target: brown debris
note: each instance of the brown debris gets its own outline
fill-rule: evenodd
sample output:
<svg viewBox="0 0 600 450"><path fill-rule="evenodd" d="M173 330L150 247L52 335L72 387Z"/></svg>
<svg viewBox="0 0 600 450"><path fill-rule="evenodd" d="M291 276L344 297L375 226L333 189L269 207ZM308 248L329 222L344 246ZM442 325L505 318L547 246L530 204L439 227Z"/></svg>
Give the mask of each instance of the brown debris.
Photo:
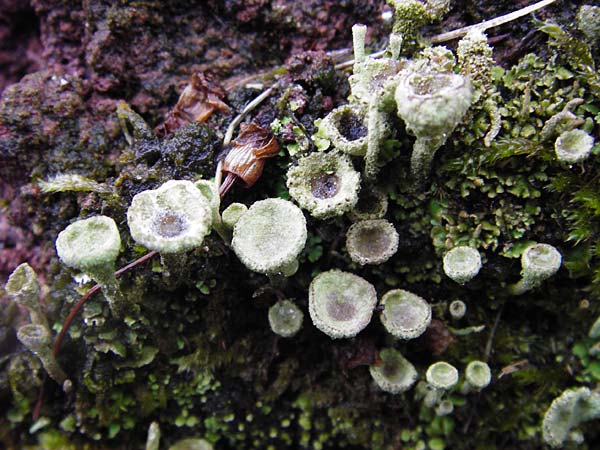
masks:
<svg viewBox="0 0 600 450"><path fill-rule="evenodd" d="M438 356L442 355L450 345L456 341L456 339L452 333L448 330L443 322L434 318L422 337L424 343L428 350L430 350L433 355Z"/></svg>
<svg viewBox="0 0 600 450"><path fill-rule="evenodd" d="M216 111L224 112L226 113L230 111L230 107L221 100L225 95L225 93L210 76L200 73L192 74L192 79L183 90L176 105L169 114L165 122L157 127L155 131L158 136L165 136L192 122L205 122Z"/></svg>
<svg viewBox="0 0 600 450"><path fill-rule="evenodd" d="M279 151L279 145L270 130L265 129L254 123L240 125L240 132L237 139L233 140L230 149L223 162L222 171L227 176L220 188L219 193L221 197L228 191L235 181L239 181L245 188L249 188L257 182L261 175L264 167L265 159L275 156Z"/></svg>

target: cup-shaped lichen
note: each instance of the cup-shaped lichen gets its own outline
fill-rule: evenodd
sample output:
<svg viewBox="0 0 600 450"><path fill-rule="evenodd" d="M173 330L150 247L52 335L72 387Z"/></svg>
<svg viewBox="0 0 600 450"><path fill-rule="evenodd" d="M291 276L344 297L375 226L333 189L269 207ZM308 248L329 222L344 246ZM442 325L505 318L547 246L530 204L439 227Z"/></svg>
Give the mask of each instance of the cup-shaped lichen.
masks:
<svg viewBox="0 0 600 450"><path fill-rule="evenodd" d="M446 275L458 283L463 284L469 281L478 274L482 266L481 257L478 251L472 247L464 246L456 246L445 254L443 260L443 269Z"/></svg>
<svg viewBox="0 0 600 450"><path fill-rule="evenodd" d="M522 269L521 273L522 279L513 285L509 286L509 292L514 295L520 295L538 285L544 280L555 274L561 266L562 257L556 248L548 244L534 244L525 249L521 257L521 261Z"/></svg>
<svg viewBox="0 0 600 450"><path fill-rule="evenodd" d="M451 302L448 309L450 314L453 319L458 320L462 319L465 315L467 310L467 308L466 304L462 301L457 299Z"/></svg>
<svg viewBox="0 0 600 450"><path fill-rule="evenodd" d="M366 188L363 186L360 191L357 203L353 209L348 213L348 217L351 221L356 222L363 220L371 220L383 218L387 212L388 206L388 199L387 195L377 188L372 186Z"/></svg>
<svg viewBox="0 0 600 450"><path fill-rule="evenodd" d="M48 322L43 312L39 300L39 293L40 289L36 273L30 265L26 263L21 263L10 275L5 287L7 294L17 303L27 308L30 314L30 319L32 323L42 325L49 330Z"/></svg>
<svg viewBox="0 0 600 450"><path fill-rule="evenodd" d="M180 180L169 180L157 189L144 191L135 196L127 212L127 219L132 238L137 242L151 250L166 254L173 253L182 253L200 246L205 236L210 232L212 221L212 207L205 194L190 181Z"/></svg>
<svg viewBox="0 0 600 450"><path fill-rule="evenodd" d="M248 211L248 207L244 204L240 203L231 203L221 214L223 225L229 229L233 229L235 225L240 218L244 214Z"/></svg>
<svg viewBox="0 0 600 450"><path fill-rule="evenodd" d="M370 264L374 265L383 263L396 253L398 247L399 237L394 227L389 221L382 219L376 220L367 220L354 223L349 229L346 235L346 246L351 259L355 262L361 265Z"/></svg>
<svg viewBox="0 0 600 450"><path fill-rule="evenodd" d="M268 310L268 318L271 329L273 332L283 337L293 337L301 328L304 316L302 312L291 300L285 299L277 302Z"/></svg>
<svg viewBox="0 0 600 450"><path fill-rule="evenodd" d="M354 170L349 156L336 152L328 153L313 153L299 160L298 165L290 168L287 174L287 186L292 197L302 208L308 210L313 217L323 219L341 215L353 208L357 202L360 185L360 174Z"/></svg>
<svg viewBox="0 0 600 450"><path fill-rule="evenodd" d="M489 385L491 381L491 372L490 368L488 364L483 361L475 360L470 362L467 366L465 370L465 378L469 388L473 388L477 390L483 389Z"/></svg>
<svg viewBox="0 0 600 450"><path fill-rule="evenodd" d="M52 353L52 341L50 333L48 329L42 325L36 324L23 325L18 329L17 334L19 341L40 359L49 376L61 385L67 379L66 375L56 360Z"/></svg>
<svg viewBox="0 0 600 450"><path fill-rule="evenodd" d="M576 427L582 422L595 419L600 417L600 393L591 391L586 387L582 387L574 390L568 390L562 393L559 397L555 398L545 414L542 425L543 438L546 443L553 447L562 447L565 441L568 439L572 429Z"/></svg>
<svg viewBox="0 0 600 450"><path fill-rule="evenodd" d="M436 151L446 140L448 136L462 119L472 102L472 88L469 79L459 74L434 72L407 72L401 79L396 89L395 94L398 115L405 122L407 127L417 137L411 157L411 171L416 180L420 182L427 178Z"/></svg>
<svg viewBox="0 0 600 450"><path fill-rule="evenodd" d="M367 146L366 108L356 104L347 104L334 109L322 120L319 129L320 133L328 139L335 148L346 154L357 156L364 156Z"/></svg>
<svg viewBox="0 0 600 450"><path fill-rule="evenodd" d="M314 325L326 334L333 338L344 338L356 336L370 322L377 299L375 288L363 278L353 274L337 270L331 270L320 274L312 280L309 290L309 312Z"/></svg>
<svg viewBox="0 0 600 450"><path fill-rule="evenodd" d="M565 131L555 140L555 151L558 160L567 163L572 164L580 162L588 158L591 153L594 143L594 138L583 130L576 129L574 130Z"/></svg>
<svg viewBox="0 0 600 450"><path fill-rule="evenodd" d="M100 285L112 311L118 316L123 314L124 302L115 274L115 262L120 250L121 242L119 231L113 219L105 216L96 216L74 222L59 234L56 241L56 248L59 258L65 265L82 271L88 274Z"/></svg>
<svg viewBox="0 0 600 450"><path fill-rule="evenodd" d="M448 390L455 386L458 381L459 377L457 369L449 363L442 361L430 365L426 372L426 379L429 385L437 389Z"/></svg>
<svg viewBox="0 0 600 450"><path fill-rule="evenodd" d="M297 267L297 257L305 246L307 235L306 220L301 210L291 202L276 198L272 198L256 202L242 215L236 223L233 231L232 248L244 265L253 271L266 274L273 274L282 273L287 276L291 274L290 267Z"/></svg>
<svg viewBox="0 0 600 450"><path fill-rule="evenodd" d="M388 332L397 337L406 340L415 338L421 335L426 330L430 323L432 314L430 305L423 298L405 290L397 289L386 292L379 303L384 307L381 317L381 321Z"/></svg>
<svg viewBox="0 0 600 450"><path fill-rule="evenodd" d="M415 368L398 350L391 348L386 348L379 352L379 361L369 367L370 373L376 384L384 391L394 394L404 392L410 389L416 381L418 375Z"/></svg>

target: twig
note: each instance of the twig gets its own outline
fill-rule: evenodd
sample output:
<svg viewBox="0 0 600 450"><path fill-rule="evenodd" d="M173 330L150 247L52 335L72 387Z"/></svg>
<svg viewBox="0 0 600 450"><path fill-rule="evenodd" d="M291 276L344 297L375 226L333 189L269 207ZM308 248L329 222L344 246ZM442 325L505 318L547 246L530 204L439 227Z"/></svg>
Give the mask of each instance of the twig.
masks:
<svg viewBox="0 0 600 450"><path fill-rule="evenodd" d="M465 35L470 31L476 29L483 31L487 29L499 26L529 14L537 10L556 2L556 0L543 0L534 4L516 11L476 24L464 27L458 29L433 36L430 40L433 44L449 41Z"/></svg>
<svg viewBox="0 0 600 450"><path fill-rule="evenodd" d="M504 302L497 314L486 345L484 356L484 361L487 362L491 355L493 340L495 336L505 304Z"/></svg>

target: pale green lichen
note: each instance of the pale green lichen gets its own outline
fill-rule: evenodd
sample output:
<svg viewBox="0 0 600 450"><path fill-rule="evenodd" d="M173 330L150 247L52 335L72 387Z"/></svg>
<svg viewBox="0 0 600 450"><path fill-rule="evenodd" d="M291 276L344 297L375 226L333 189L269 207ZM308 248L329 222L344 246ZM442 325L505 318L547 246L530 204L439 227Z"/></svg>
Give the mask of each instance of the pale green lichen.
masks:
<svg viewBox="0 0 600 450"><path fill-rule="evenodd" d="M594 143L594 138L583 130L575 130L562 132L555 142L555 151L557 158L559 161L571 164L579 163L588 158L592 151Z"/></svg>
<svg viewBox="0 0 600 450"><path fill-rule="evenodd" d="M375 220L365 220L354 223L348 230L346 236L346 247L350 257L353 261L361 265L371 264L375 265L384 263L394 255L398 248L399 236L392 223L383 219L377 219Z"/></svg>
<svg viewBox="0 0 600 450"><path fill-rule="evenodd" d="M363 220L369 220L382 219L388 211L388 197L378 188L374 186L363 186L360 191L358 200L354 208L348 212L347 216L351 221L356 222Z"/></svg>
<svg viewBox="0 0 600 450"><path fill-rule="evenodd" d="M586 387L582 387L574 390L568 390L562 393L559 397L555 398L545 414L542 425L543 438L546 443L555 448L561 447L569 438L574 428L583 422L595 419L600 417L600 393L593 391Z"/></svg>
<svg viewBox="0 0 600 450"><path fill-rule="evenodd" d="M407 129L417 137L411 157L411 171L416 182L422 184L428 177L436 150L443 145L450 134L462 119L472 102L472 89L470 81L462 75L449 73L425 72L407 72L400 80L395 92L398 116L406 123Z"/></svg>
<svg viewBox="0 0 600 450"><path fill-rule="evenodd" d="M509 292L513 295L520 295L529 290L537 286L543 281L555 274L561 266L562 260L562 256L555 247L548 244L534 244L526 248L521 257L521 261L522 269L521 273L522 279L509 287Z"/></svg>
<svg viewBox="0 0 600 450"><path fill-rule="evenodd" d="M449 363L443 361L439 361L429 366L426 372L426 377L427 383L435 389L448 390L455 386L457 384L459 377L457 369Z"/></svg>
<svg viewBox="0 0 600 450"><path fill-rule="evenodd" d="M369 366L370 373L377 386L384 391L395 394L407 391L413 386L417 379L418 375L415 368L398 350L391 348L387 348L379 351L379 361Z"/></svg>
<svg viewBox="0 0 600 450"><path fill-rule="evenodd" d="M450 314L453 319L458 320L462 319L465 315L467 311L467 307L465 303L463 301L459 300L455 300L450 303L450 304L448 308Z"/></svg>
<svg viewBox="0 0 600 450"><path fill-rule="evenodd" d="M21 263L10 275L5 287L7 294L17 303L27 308L30 314L30 319L31 323L41 325L49 329L48 321L42 309L39 299L40 288L36 273L28 263Z"/></svg>
<svg viewBox="0 0 600 450"><path fill-rule="evenodd" d="M407 340L416 338L425 332L431 321L432 314L430 306L427 301L413 293L400 289L393 289L382 296L380 303L384 308L381 316L381 320L384 326L389 333L401 339Z"/></svg>
<svg viewBox="0 0 600 450"><path fill-rule="evenodd" d="M453 248L444 255L443 262L443 269L445 274L450 278L460 284L463 284L469 281L478 274L482 266L480 253L474 248L466 246L458 246Z"/></svg>
<svg viewBox="0 0 600 450"><path fill-rule="evenodd" d="M480 390L486 387L490 384L492 376L490 367L486 362L476 360L469 362L465 370L465 382L461 388L461 391L466 393L473 389Z"/></svg>
<svg viewBox="0 0 600 450"><path fill-rule="evenodd" d="M121 247L121 241L118 229L113 219L105 216L96 216L90 218L76 221L70 225L58 235L56 242L56 250L61 261L69 267L80 270L90 275L102 288L103 293L111 309L116 316L123 316L125 306L124 299L120 291L118 282L114 274L115 270L115 263Z"/></svg>
<svg viewBox="0 0 600 450"><path fill-rule="evenodd" d="M295 303L290 300L286 299L279 301L269 308L268 315L269 322L271 329L274 333L284 337L292 337L298 333L302 325L304 315Z"/></svg>
<svg viewBox="0 0 600 450"><path fill-rule="evenodd" d="M233 232L232 247L238 257L246 267L253 271L266 274L273 274L282 273L287 276L291 274L289 269L293 266L297 268L297 258L306 244L307 236L306 220L301 210L292 203L282 199L272 198L256 202L240 218L235 225Z"/></svg>
<svg viewBox="0 0 600 450"><path fill-rule="evenodd" d="M312 280L309 289L309 312L314 325L333 339L353 337L358 334L370 322L377 299L374 287L364 279L354 274L337 270L331 270L320 274Z"/></svg>
<svg viewBox="0 0 600 450"><path fill-rule="evenodd" d="M58 363L52 352L52 339L49 330L41 325L31 324L20 327L17 332L17 336L20 342L40 359L44 368L50 377L56 381L60 386L68 378Z"/></svg>
<svg viewBox="0 0 600 450"><path fill-rule="evenodd" d="M341 215L352 209L357 204L360 185L360 174L354 170L349 156L335 152L328 153L313 153L299 160L298 165L290 168L287 173L287 187L292 198L304 209L308 210L313 217L323 219Z"/></svg>
<svg viewBox="0 0 600 450"><path fill-rule="evenodd" d="M366 153L367 147L367 121L365 108L357 104L347 104L334 109L320 122L318 135L327 138L336 149L344 153L355 156L362 156Z"/></svg>
<svg viewBox="0 0 600 450"><path fill-rule="evenodd" d="M244 204L240 203L231 203L221 214L223 225L229 229L233 229L235 225L240 218L244 214L248 211L248 207Z"/></svg>
<svg viewBox="0 0 600 450"><path fill-rule="evenodd" d="M127 219L132 237L135 241L148 248L165 254L186 252L200 246L211 228L213 213L212 205L205 195L192 182L183 180L169 180L157 189L144 191L135 196L127 212Z"/></svg>

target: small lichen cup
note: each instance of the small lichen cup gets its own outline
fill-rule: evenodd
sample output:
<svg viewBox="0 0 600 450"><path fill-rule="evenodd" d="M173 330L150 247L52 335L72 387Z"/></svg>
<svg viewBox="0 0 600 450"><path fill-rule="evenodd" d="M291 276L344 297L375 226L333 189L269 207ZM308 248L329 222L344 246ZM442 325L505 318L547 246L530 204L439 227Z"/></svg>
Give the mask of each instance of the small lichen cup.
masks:
<svg viewBox="0 0 600 450"><path fill-rule="evenodd" d="M55 358L52 353L52 339L49 330L42 325L36 324L23 325L18 329L17 334L19 341L40 359L42 364L49 376L62 386L67 377Z"/></svg>
<svg viewBox="0 0 600 450"><path fill-rule="evenodd" d="M435 389L446 390L450 390L457 384L459 377L457 369L450 364L444 361L440 361L430 365L426 372L426 377L427 383Z"/></svg>
<svg viewBox="0 0 600 450"><path fill-rule="evenodd" d="M518 282L508 287L509 292L513 295L520 295L537 286L543 281L555 274L560 268L562 261L562 256L553 245L537 243L530 246L524 251L521 257L521 261L522 269L521 273L522 279Z"/></svg>
<svg viewBox="0 0 600 450"><path fill-rule="evenodd" d="M295 303L288 299L277 301L268 311L268 318L271 329L274 333L287 338L295 336L301 328L304 315Z"/></svg>
<svg viewBox="0 0 600 450"><path fill-rule="evenodd" d="M35 271L31 267L28 263L21 263L10 275L5 287L7 294L18 304L23 306L28 309L31 323L41 325L49 330L48 321L42 309L39 299L39 294L40 288Z"/></svg>
<svg viewBox="0 0 600 450"><path fill-rule="evenodd" d="M481 257L478 251L474 248L466 246L458 246L453 248L444 255L443 262L443 269L446 275L457 283L462 284L466 283L476 276L479 272L482 266Z"/></svg>
<svg viewBox="0 0 600 450"><path fill-rule="evenodd" d="M465 381L461 387L461 392L465 394L474 390L479 391L489 385L492 377L490 368L488 364L482 361L476 360L472 360L467 366L465 370Z"/></svg>
<svg viewBox="0 0 600 450"><path fill-rule="evenodd" d="M56 250L61 261L67 266L84 272L91 276L93 280L101 286L104 295L112 311L117 317L121 317L125 312L125 303L114 273L116 259L120 251L121 243L120 235L114 220L106 216L95 216L87 219L79 220L70 225L58 235L56 242Z"/></svg>
<svg viewBox="0 0 600 450"><path fill-rule="evenodd" d="M588 158L592 151L594 143L594 138L583 130L576 129L565 131L559 135L555 142L555 152L558 160L569 164L573 164L581 162Z"/></svg>
<svg viewBox="0 0 600 450"><path fill-rule="evenodd" d="M368 367L370 373L377 386L384 391L395 394L407 391L413 386L417 379L418 375L415 368L398 350L391 348L386 348L379 351L379 362Z"/></svg>
<svg viewBox="0 0 600 450"><path fill-rule="evenodd" d="M374 265L382 264L392 257L396 252L398 248L399 236L392 223L383 219L367 220L354 223L348 230L346 236L346 247L351 259L358 264L363 265L369 264Z"/></svg>

